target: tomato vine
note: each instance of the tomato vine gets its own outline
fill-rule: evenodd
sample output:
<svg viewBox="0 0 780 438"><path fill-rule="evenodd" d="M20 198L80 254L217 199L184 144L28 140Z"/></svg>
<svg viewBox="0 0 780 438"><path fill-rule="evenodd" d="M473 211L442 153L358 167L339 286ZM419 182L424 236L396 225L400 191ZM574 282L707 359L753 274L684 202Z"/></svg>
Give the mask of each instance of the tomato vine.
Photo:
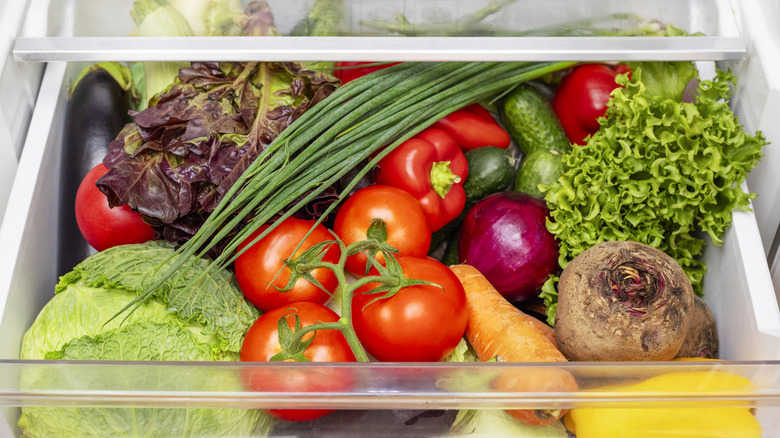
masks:
<svg viewBox="0 0 780 438"><path fill-rule="evenodd" d="M332 270L338 281L338 293L341 298L341 316L337 322L322 322L301 327L297 326L294 331L290 331L285 318L280 319L279 325L285 327L284 336L280 328L280 343L282 351L275 360L287 360L301 356L309 342L302 341L306 334L320 330L338 330L343 334L357 360L363 362L369 361L368 355L359 340L352 324L352 297L358 289L373 283L378 285L372 289L361 293L377 295L369 304L379 300L390 298L406 287L422 285L442 286L423 280L405 278L402 267L394 256L399 251L387 242L387 231L385 223L380 219L374 219L368 229L367 235L368 239L347 245L334 234L335 239L331 241L324 241L314 245L295 258L285 260L285 264L292 272L289 280L282 292L290 290L299 278L309 278L312 270L322 268ZM345 268L348 257L359 253L365 253L374 274L365 276L350 282ZM339 246L340 254L338 262L328 262L323 259L328 247L334 243ZM382 254L385 264L381 264L377 259L377 254Z"/></svg>

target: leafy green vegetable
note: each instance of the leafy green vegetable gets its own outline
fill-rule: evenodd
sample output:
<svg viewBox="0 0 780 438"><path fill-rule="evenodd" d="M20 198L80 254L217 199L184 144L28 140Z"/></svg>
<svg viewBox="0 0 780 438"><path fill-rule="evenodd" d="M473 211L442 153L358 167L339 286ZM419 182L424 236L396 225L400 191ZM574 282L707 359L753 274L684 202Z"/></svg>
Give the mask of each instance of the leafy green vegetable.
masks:
<svg viewBox="0 0 780 438"><path fill-rule="evenodd" d="M478 362L479 360L476 354L473 349L468 342L464 336L458 344L454 350L446 357L441 362Z"/></svg>
<svg viewBox="0 0 780 438"><path fill-rule="evenodd" d="M704 240L698 234L703 231L718 245L722 243L722 236L731 223L733 209L745 210L754 195L745 193L740 185L761 157L761 148L767 143L759 132L753 137L744 131L728 105L734 79L730 72L719 71L713 80L701 81L695 102L683 103L678 99L650 96L643 81L644 72L641 67L634 71L630 80L624 75L618 77L618 82L626 87L614 91L599 131L589 139L586 146L574 149L563 156L564 172L558 181L546 188L546 200L551 211L548 227L560 243L559 264L563 267L584 250L600 242L612 240L634 240L660 249L677 260L699 295L706 266L697 257L703 252ZM679 84L689 73L684 64L678 64L678 72L663 70ZM552 306L556 297L547 285L544 295L546 305Z"/></svg>
<svg viewBox="0 0 780 438"><path fill-rule="evenodd" d="M173 37L192 36L192 31L185 17L176 9L168 4L166 0L137 0L133 5L131 15L137 27L139 36L146 37L175 36ZM178 69L188 64L183 62L155 62L149 61L143 63L145 82L145 88L143 95L149 98L166 89L176 76ZM141 102L142 107L146 105L146 101Z"/></svg>
<svg viewBox="0 0 780 438"><path fill-rule="evenodd" d="M171 323L163 324L142 321L125 327L99 333L95 337L85 336L67 342L60 351L46 353L45 360L83 360L83 358L99 358L107 361L130 360L155 361L209 361L213 359L212 352L208 345L199 340L194 333L183 327ZM146 342L127 342L128 339L144 339Z"/></svg>
<svg viewBox="0 0 780 438"><path fill-rule="evenodd" d="M233 275L227 271L213 272L201 279L201 274L210 263L204 259L197 259L192 268L181 272L179 276L168 279L157 291L154 298L165 304L166 308L188 324L194 322L203 326L203 336L217 335L219 351L238 353L245 332L259 315L257 309L246 302ZM54 291L58 294L72 286L80 287L118 289L136 294L152 284L157 277L148 274L159 269L165 269L172 264L173 245L159 241L153 241L142 245L128 245L113 247L89 257L60 279ZM187 284L197 284L197 288L186 287Z"/></svg>
<svg viewBox="0 0 780 438"><path fill-rule="evenodd" d="M256 309L245 302L233 276L225 271L204 275L196 288L185 289L183 279L200 275L207 264L206 260L196 260L180 279L170 278L158 292L124 320L111 318L136 298L143 288L160 273L154 269L168 264L175 252L172 244L154 240L146 244L118 246L89 257L61 279L55 290L55 296L46 304L24 336L20 353L20 359L106 360L115 361L237 361L244 333L259 315ZM272 424L270 418L263 411L230 409L71 408L24 407L19 423L27 437L147 436L261 436L267 434ZM129 392L139 387L154 389L178 384L151 373L143 373L132 379L110 373L99 373L78 384L86 388L108 385L113 388L125 386ZM206 390L240 390L241 384L236 375L228 372L211 375L201 383L189 381L193 377L182 374L179 384L189 388L195 385ZM62 375L50 375L33 368L24 372L22 383L27 389L63 387Z"/></svg>
<svg viewBox="0 0 780 438"><path fill-rule="evenodd" d="M245 438L268 436L271 418L261 410L186 408L157 409L153 408L74 408L26 407L19 423L23 430L23 437L55 437L59 438L116 437L158 438L177 437L186 438L239 437Z"/></svg>
<svg viewBox="0 0 780 438"><path fill-rule="evenodd" d="M135 122L125 126L110 146L104 162L110 170L96 182L113 206L126 204L142 213L166 240L177 242L185 241L196 232L225 194L261 152L291 123L312 106L335 90L336 79L328 75L306 70L296 63L193 63L191 67L180 69L177 80L166 92L152 99L149 108L133 114ZM315 216L321 202L326 203L336 197L326 193L310 204Z"/></svg>
<svg viewBox="0 0 780 438"><path fill-rule="evenodd" d="M241 34L242 30L240 27L240 18L243 11L241 4L239 0L210 0L203 17L207 31L206 34L212 36L236 36ZM192 0L188 0L186 3L188 9ZM185 0L178 0L182 2Z"/></svg>
<svg viewBox="0 0 780 438"><path fill-rule="evenodd" d="M240 34L240 28L237 22L243 11L240 0L167 0L168 4L178 10L187 21L194 35L199 36L236 36Z"/></svg>
<svg viewBox="0 0 780 438"><path fill-rule="evenodd" d="M184 37L196 35L227 36L260 36L277 35L274 18L267 3L255 1L249 4L246 10L242 13L240 2L236 0L135 0L130 14L137 27L138 35L144 37ZM143 97L139 110L154 103L147 100L169 89L176 79L179 69L190 66L187 62L169 62L147 61L142 63L144 74L144 87L142 93Z"/></svg>
<svg viewBox="0 0 780 438"><path fill-rule="evenodd" d="M46 305L37 316L35 321L25 334L22 340L20 359L44 359L47 354L61 349L67 342L86 336L95 336L102 332L117 329L120 325L120 319L106 323L116 312L135 297L136 293L119 289L96 287L90 287L84 284L70 284L58 292ZM156 300L149 300L126 320L124 325L128 326L141 322L164 324L176 322L176 316L168 312L165 304Z"/></svg>
<svg viewBox="0 0 780 438"><path fill-rule="evenodd" d="M296 23L291 32L291 36L338 36L345 33L345 26L344 19L348 15L345 7L344 0L316 0L303 19Z"/></svg>
<svg viewBox="0 0 780 438"><path fill-rule="evenodd" d="M664 62L637 62L627 63L632 70L642 69L642 82L645 87L644 97L661 100L667 99L679 102L682 101L683 94L690 81L697 78L698 72L692 62L682 61L668 61Z"/></svg>
<svg viewBox="0 0 780 438"><path fill-rule="evenodd" d="M676 101L682 101L684 91L690 82L698 78L698 72L693 62L687 61L668 61L658 62L633 61L625 63L633 70L642 69L642 82L646 89L643 97L661 100L670 99ZM705 36L701 33L690 34L686 31L675 27L667 24L661 36L672 37L697 36Z"/></svg>

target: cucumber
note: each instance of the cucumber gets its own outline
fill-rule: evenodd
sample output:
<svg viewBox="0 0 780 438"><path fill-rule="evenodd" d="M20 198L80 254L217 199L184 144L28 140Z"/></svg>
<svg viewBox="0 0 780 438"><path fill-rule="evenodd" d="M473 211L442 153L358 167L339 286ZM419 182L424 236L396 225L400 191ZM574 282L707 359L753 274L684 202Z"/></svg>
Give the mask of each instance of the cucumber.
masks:
<svg viewBox="0 0 780 438"><path fill-rule="evenodd" d="M567 152L571 146L569 140L549 102L537 88L527 83L523 83L514 88L511 92L501 99L498 104L498 114L504 126L523 154L528 155L537 150L553 150L563 153Z"/></svg>
<svg viewBox="0 0 780 438"><path fill-rule="evenodd" d="M536 150L524 158L518 170L514 185L514 190L525 193L538 198L543 198L545 194L539 189L538 185L549 185L558 180L563 171L562 154L555 150Z"/></svg>
<svg viewBox="0 0 780 438"><path fill-rule="evenodd" d="M515 166L516 161L511 151L494 146L485 146L464 152L468 163L468 176L463 185L466 196L466 210L485 196L504 190L510 187L515 178L516 170Z"/></svg>
<svg viewBox="0 0 780 438"><path fill-rule="evenodd" d="M448 266L455 265L460 263L458 247L460 238L460 228L453 233L449 240L446 248L441 260L442 263Z"/></svg>

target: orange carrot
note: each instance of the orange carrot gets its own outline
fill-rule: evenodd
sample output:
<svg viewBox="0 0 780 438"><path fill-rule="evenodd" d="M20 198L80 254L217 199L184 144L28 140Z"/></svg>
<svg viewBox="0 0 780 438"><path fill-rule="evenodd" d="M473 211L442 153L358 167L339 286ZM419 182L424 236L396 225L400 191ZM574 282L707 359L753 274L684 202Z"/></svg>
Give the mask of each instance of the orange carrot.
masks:
<svg viewBox="0 0 780 438"><path fill-rule="evenodd" d="M548 325L536 318L528 315L518 309L522 313L528 317L529 319L556 348L557 350L557 342L555 337L554 330L551 326Z"/></svg>
<svg viewBox="0 0 780 438"><path fill-rule="evenodd" d="M466 293L469 312L469 319L466 330L466 336L482 362L497 357L499 361L514 362L563 362L568 361L547 337L541 327L544 323L522 312L504 298L477 269L469 265L456 265L449 267L460 280Z"/></svg>
<svg viewBox="0 0 780 438"><path fill-rule="evenodd" d="M508 302L476 268L468 265L455 265L449 267L460 280L466 293L469 316L465 336L481 361L495 359L501 362L567 362L567 360L545 333L553 331L544 329L542 322L524 313ZM530 369L524 368L505 372L492 383L494 388L505 391L532 392L577 392L578 386L573 376L566 371L556 368L535 367ZM513 417L529 425L544 425L553 423L565 414L565 410L533 409L506 411Z"/></svg>

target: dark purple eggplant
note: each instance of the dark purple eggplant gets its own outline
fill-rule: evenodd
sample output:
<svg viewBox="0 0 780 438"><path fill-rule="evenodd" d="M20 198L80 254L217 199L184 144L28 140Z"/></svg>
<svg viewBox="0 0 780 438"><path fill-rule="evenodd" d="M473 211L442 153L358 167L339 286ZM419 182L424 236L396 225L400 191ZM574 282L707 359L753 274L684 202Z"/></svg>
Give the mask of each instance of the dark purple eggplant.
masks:
<svg viewBox="0 0 780 438"><path fill-rule="evenodd" d="M109 143L114 139L126 123L131 121L129 114L132 100L131 93L117 81L114 76L102 67L93 66L79 79L71 91L65 113L60 167L59 226L59 246L57 271L59 276L69 272L74 266L95 251L83 238L77 226L74 207L77 189L84 176L96 165L102 162L107 152Z"/></svg>

